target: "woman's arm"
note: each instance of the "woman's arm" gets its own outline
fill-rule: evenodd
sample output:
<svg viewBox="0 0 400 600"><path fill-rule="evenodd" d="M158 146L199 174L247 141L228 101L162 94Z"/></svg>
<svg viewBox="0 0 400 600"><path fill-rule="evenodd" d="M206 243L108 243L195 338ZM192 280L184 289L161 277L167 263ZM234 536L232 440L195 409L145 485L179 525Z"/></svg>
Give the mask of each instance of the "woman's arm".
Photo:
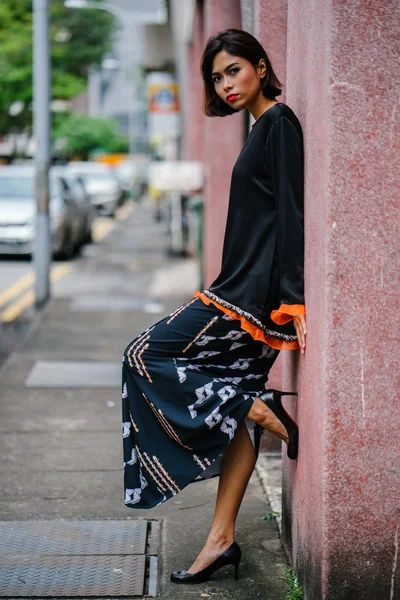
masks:
<svg viewBox="0 0 400 600"><path fill-rule="evenodd" d="M281 115L272 126L266 142L266 164L271 177L276 204L277 214L277 253L280 277L280 308L271 312L271 319L278 324L284 324L292 320L296 329L300 348L304 353L305 341L304 270L304 155L302 135L290 121L287 117Z"/></svg>

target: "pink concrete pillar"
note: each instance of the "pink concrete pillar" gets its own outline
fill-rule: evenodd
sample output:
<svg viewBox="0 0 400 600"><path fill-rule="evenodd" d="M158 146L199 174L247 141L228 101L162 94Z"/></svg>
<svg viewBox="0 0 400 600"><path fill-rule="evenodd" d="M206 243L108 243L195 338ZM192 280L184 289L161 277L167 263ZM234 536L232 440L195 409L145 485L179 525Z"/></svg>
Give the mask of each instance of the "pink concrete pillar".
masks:
<svg viewBox="0 0 400 600"><path fill-rule="evenodd" d="M222 254L222 250L229 196L230 180L233 166L244 142L244 131L243 112L225 117L204 117L204 162L206 178L205 191L205 222L204 245L205 269L205 286L210 285L220 271ZM240 29L241 25L240 0L204 0L204 48L209 37L223 30L231 27Z"/></svg>
<svg viewBox="0 0 400 600"><path fill-rule="evenodd" d="M283 85L282 94L276 98L281 102L286 102L286 60L287 38L287 4L288 0L254 0L254 31L253 35L258 39L266 51L275 72L278 78Z"/></svg>
<svg viewBox="0 0 400 600"><path fill-rule="evenodd" d="M254 0L254 35L260 42L266 51L275 73L283 86L281 95L277 96L277 100L286 103L286 60L287 38L287 0ZM283 387L283 371L286 351L280 353L270 372L268 380L267 387L288 391L292 389ZM285 452L286 446L276 436L266 431L262 437L261 450L278 450L282 447Z"/></svg>
<svg viewBox="0 0 400 600"><path fill-rule="evenodd" d="M287 101L302 122L305 141L305 191L307 347L305 357L295 353L285 353L285 385L297 384L299 400L291 406L300 428L300 449L297 463L284 458L283 495L283 540L305 591L305 600L393 600L400 598L399 563L400 514L399 499L400 448L398 399L399 381L399 249L398 216L399 169L395 159L399 151L398 64L400 34L397 1L325 0L319 2L288 0Z"/></svg>
<svg viewBox="0 0 400 600"><path fill-rule="evenodd" d="M203 95L203 86L200 69L200 62L204 47L203 18L203 1L197 0L195 6L195 10L193 24L193 34L191 43L188 47L188 69L186 74L187 88L187 107L186 114L187 118L184 124L184 134L183 155L185 160L194 160L203 161L204 151L204 115L202 111Z"/></svg>

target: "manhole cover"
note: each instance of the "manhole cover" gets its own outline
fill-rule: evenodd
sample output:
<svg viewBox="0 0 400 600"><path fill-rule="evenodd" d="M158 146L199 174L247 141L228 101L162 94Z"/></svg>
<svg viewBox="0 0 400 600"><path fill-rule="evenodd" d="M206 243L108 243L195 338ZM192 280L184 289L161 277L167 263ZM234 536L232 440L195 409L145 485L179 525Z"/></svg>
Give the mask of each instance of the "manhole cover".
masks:
<svg viewBox="0 0 400 600"><path fill-rule="evenodd" d="M157 560L154 556L146 557L146 545L148 528L150 524L146 521L108 521L12 521L0 522L0 597L26 597L33 596L48 597L133 596L154 595L156 578ZM158 528L154 527L151 537L158 536Z"/></svg>
<svg viewBox="0 0 400 600"><path fill-rule="evenodd" d="M25 387L58 388L56 387L65 388L81 387L98 388L119 387L121 378L121 363L116 362L94 361L39 361L35 362L25 381Z"/></svg>

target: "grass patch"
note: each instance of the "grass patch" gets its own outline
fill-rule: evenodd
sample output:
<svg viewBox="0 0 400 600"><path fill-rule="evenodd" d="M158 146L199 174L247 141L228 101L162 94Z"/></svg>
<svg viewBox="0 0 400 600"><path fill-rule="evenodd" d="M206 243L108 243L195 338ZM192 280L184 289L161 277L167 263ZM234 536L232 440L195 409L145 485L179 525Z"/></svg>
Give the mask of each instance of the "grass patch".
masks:
<svg viewBox="0 0 400 600"><path fill-rule="evenodd" d="M295 572L290 568L284 568L284 575L282 575L282 579L284 579L287 585L287 590L285 600L303 600L303 591L297 579Z"/></svg>
<svg viewBox="0 0 400 600"><path fill-rule="evenodd" d="M268 520L275 519L280 516L280 512L275 511L271 511L271 512L265 514L260 518L263 520Z"/></svg>

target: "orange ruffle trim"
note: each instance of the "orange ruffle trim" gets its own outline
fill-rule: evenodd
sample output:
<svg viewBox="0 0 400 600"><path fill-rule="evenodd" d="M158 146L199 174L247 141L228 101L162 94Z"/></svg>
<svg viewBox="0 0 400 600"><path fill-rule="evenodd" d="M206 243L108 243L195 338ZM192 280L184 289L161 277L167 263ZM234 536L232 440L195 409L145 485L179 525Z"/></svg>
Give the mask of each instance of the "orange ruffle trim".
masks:
<svg viewBox="0 0 400 600"><path fill-rule="evenodd" d="M297 341L285 341L273 336L268 336L259 328L240 315L233 311L224 307L199 291L195 291L192 297L198 297L207 305L212 304L229 316L234 319L241 320L241 328L249 333L257 341L262 341L274 349L283 350L294 350L299 349L299 345ZM281 305L278 311L271 311L277 313L281 311L282 307L286 307L293 308L288 305ZM293 317L290 317L285 323L289 321ZM304 312L300 313L296 312L296 314L304 314ZM303 306L301 305L292 305L295 306Z"/></svg>
<svg viewBox="0 0 400 600"><path fill-rule="evenodd" d="M275 323L279 325L283 325L287 323L292 320L294 316L303 315L305 314L305 306L301 304L291 305L281 304L278 310L271 311L271 318Z"/></svg>

